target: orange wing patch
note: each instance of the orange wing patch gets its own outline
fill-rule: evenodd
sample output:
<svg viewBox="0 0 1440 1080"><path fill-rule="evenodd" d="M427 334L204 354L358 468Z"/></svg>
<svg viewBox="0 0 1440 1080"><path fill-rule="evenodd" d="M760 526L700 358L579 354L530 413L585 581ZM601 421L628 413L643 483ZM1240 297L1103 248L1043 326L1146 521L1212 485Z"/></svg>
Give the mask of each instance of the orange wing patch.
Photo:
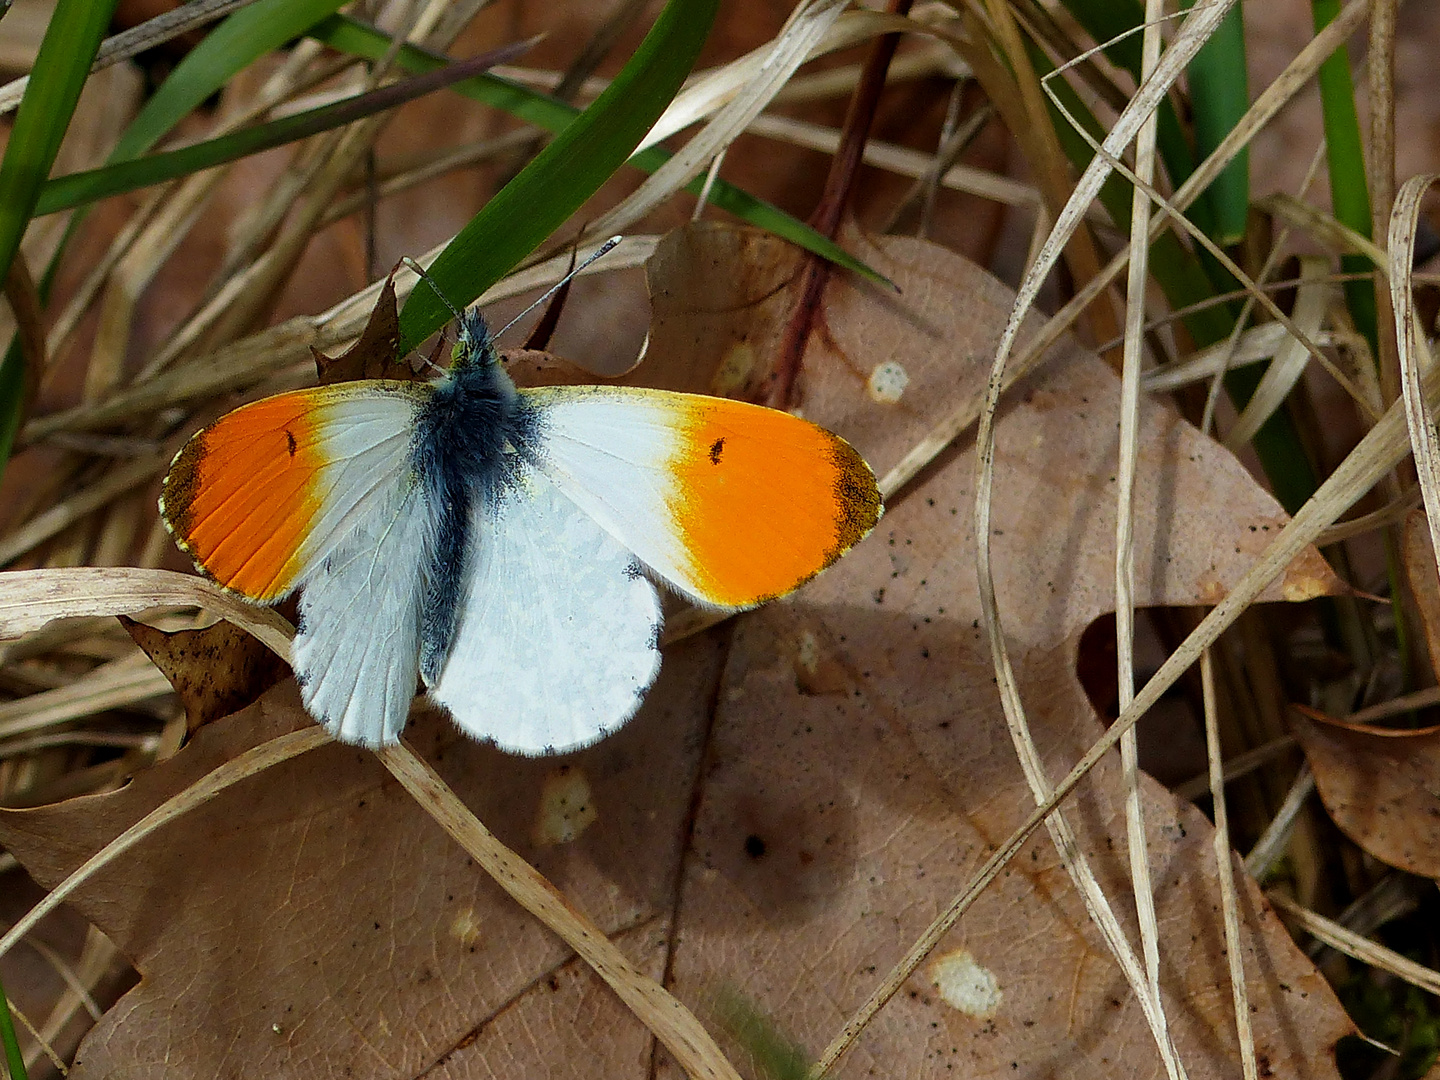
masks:
<svg viewBox="0 0 1440 1080"><path fill-rule="evenodd" d="M300 570L300 553L322 499L320 471L327 462L321 451L313 394L301 391L267 399L239 408L195 435L179 452L163 484L161 511L178 544L192 556L198 567L222 585L258 602L271 602L292 590Z"/></svg>
<svg viewBox="0 0 1440 1080"><path fill-rule="evenodd" d="M883 509L871 468L848 443L824 429L786 413L734 401L703 399L692 406L674 465L678 486L670 504L695 576L709 602L726 607L747 607L795 589L838 558L874 527Z"/></svg>

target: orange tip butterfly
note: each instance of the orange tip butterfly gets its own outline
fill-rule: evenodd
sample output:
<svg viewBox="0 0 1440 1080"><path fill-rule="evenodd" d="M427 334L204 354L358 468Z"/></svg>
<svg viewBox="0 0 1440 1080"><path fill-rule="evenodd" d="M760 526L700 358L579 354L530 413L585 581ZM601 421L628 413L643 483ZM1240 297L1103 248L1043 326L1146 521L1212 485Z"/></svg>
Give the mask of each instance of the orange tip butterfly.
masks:
<svg viewBox="0 0 1440 1080"><path fill-rule="evenodd" d="M789 592L817 574L869 532L883 511L872 470L845 440L790 414L734 400L648 389L593 386L518 389L504 370L482 316L472 311L461 315L451 371L435 382L355 381L286 393L242 406L196 434L178 453L163 484L160 511L173 536L202 572L249 601L268 605L303 587L293 665L306 709L340 741L378 748L398 740L419 680L466 733L527 756L570 751L597 741L632 717L658 672L661 608L648 573L698 605L740 610Z"/></svg>

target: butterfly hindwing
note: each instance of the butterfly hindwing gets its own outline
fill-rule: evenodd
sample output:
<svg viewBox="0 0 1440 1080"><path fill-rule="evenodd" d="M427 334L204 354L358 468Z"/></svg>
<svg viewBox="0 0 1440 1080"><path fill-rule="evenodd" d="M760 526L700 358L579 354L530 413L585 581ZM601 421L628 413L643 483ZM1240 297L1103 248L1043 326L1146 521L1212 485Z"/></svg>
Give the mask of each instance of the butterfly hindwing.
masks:
<svg viewBox="0 0 1440 1080"><path fill-rule="evenodd" d="M644 576L634 557L545 477L524 468L493 502L472 510L466 575L457 628L431 696L449 709L460 728L507 751L529 755L572 750L593 743L625 722L635 711L659 668L660 607L654 587Z"/></svg>
<svg viewBox="0 0 1440 1080"><path fill-rule="evenodd" d="M792 590L829 565L873 527L882 509L872 472L851 445L822 428L786 413L732 400L646 389L601 387L553 387L520 392L538 413L535 463L565 493L673 587L701 603L722 608L746 608Z"/></svg>
<svg viewBox="0 0 1440 1080"><path fill-rule="evenodd" d="M306 576L300 604L300 624L293 651L293 663L305 707L339 740L375 747L395 742L403 728L417 684L420 631L420 597L425 586L425 555L431 548L431 518L419 483L412 479L401 485L389 485L357 519L348 535Z"/></svg>

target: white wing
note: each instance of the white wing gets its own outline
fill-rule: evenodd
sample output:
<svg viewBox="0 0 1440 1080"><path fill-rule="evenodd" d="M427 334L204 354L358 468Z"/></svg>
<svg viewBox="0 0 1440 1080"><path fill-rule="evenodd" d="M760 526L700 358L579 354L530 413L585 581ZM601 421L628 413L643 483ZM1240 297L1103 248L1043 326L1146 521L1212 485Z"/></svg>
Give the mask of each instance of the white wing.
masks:
<svg viewBox="0 0 1440 1080"><path fill-rule="evenodd" d="M417 687L420 613L424 566L431 543L431 518L418 481L410 479L371 493L361 515L352 515L352 529L327 556L306 573L300 605L300 630L294 644L293 663L306 708L339 740L376 748L397 741Z"/></svg>
<svg viewBox="0 0 1440 1080"><path fill-rule="evenodd" d="M661 615L657 594L633 556L539 474L527 469L520 483L511 487L496 506L477 509L472 517L469 568L456 634L431 696L449 709L460 728L505 750L528 755L566 752L595 742L631 718L658 670Z"/></svg>

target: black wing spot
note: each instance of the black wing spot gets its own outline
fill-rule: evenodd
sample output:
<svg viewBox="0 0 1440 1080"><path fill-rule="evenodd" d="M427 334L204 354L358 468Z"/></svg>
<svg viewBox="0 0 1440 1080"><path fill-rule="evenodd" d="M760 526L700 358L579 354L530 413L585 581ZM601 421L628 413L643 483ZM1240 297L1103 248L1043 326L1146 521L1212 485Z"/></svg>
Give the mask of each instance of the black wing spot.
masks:
<svg viewBox="0 0 1440 1080"><path fill-rule="evenodd" d="M726 438L720 437L709 447L709 456L712 463L718 465L720 462Z"/></svg>
<svg viewBox="0 0 1440 1080"><path fill-rule="evenodd" d="M632 560L624 568L622 573L627 581L634 581L643 577L643 569L638 561Z"/></svg>
<svg viewBox="0 0 1440 1080"><path fill-rule="evenodd" d="M744 849L747 855L751 858L757 860L763 857L767 851L767 845L763 838L755 834L748 835L744 842Z"/></svg>
<svg viewBox="0 0 1440 1080"><path fill-rule="evenodd" d="M285 432L288 453L292 458L296 455L298 447L297 441L292 431L287 428Z"/></svg>

